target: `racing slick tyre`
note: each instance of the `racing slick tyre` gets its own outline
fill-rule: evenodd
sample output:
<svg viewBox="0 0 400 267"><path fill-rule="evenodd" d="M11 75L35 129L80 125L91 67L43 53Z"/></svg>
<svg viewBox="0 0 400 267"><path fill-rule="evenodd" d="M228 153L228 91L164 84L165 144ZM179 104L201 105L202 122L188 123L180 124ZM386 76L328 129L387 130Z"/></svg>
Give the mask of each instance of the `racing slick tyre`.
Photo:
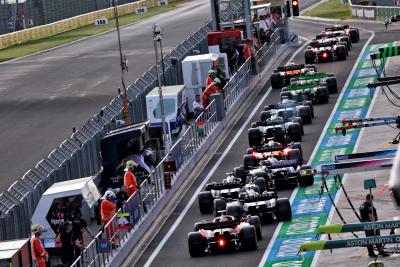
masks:
<svg viewBox="0 0 400 267"><path fill-rule="evenodd" d="M329 103L329 93L326 87L318 87L316 91L316 99L319 104Z"/></svg>
<svg viewBox="0 0 400 267"><path fill-rule="evenodd" d="M255 227L251 225L246 225L240 229L239 239L241 244L242 249L246 251L257 250L257 239Z"/></svg>
<svg viewBox="0 0 400 267"><path fill-rule="evenodd" d="M332 94L338 93L337 81L335 77L328 77L326 80L326 82L328 90L329 93Z"/></svg>
<svg viewBox="0 0 400 267"><path fill-rule="evenodd" d="M311 50L307 50L309 49L305 50L305 63L308 64L313 64L315 61L315 55L313 51Z"/></svg>
<svg viewBox="0 0 400 267"><path fill-rule="evenodd" d="M300 152L300 157L301 155L300 161L302 164L303 160L303 153L301 143L297 142L294 143L290 145L291 149L298 149Z"/></svg>
<svg viewBox="0 0 400 267"><path fill-rule="evenodd" d="M243 184L245 184L247 180L247 174L246 170L240 167L235 167L233 171L234 171L234 176L239 178L241 179Z"/></svg>
<svg viewBox="0 0 400 267"><path fill-rule="evenodd" d="M292 121L292 122L297 123L300 125L301 133L302 137L304 134L304 132L303 121L301 117L295 117Z"/></svg>
<svg viewBox="0 0 400 267"><path fill-rule="evenodd" d="M303 159L302 158L300 150L296 149L290 149L287 153L287 159L290 160L295 160L299 162Z"/></svg>
<svg viewBox="0 0 400 267"><path fill-rule="evenodd" d="M245 151L247 151L247 154L251 154L255 151L254 150L253 148L249 148Z"/></svg>
<svg viewBox="0 0 400 267"><path fill-rule="evenodd" d="M346 47L341 45L339 45L336 47L336 51L337 59L340 60L346 60L347 56L346 55Z"/></svg>
<svg viewBox="0 0 400 267"><path fill-rule="evenodd" d="M348 53L349 49L347 47L347 43L345 42L339 42L339 45L341 45L345 46L346 50L345 49L346 53L346 57L347 56L349 55L349 51Z"/></svg>
<svg viewBox="0 0 400 267"><path fill-rule="evenodd" d="M251 124L251 128L255 128L259 127L260 123L259 125L259 122L252 122Z"/></svg>
<svg viewBox="0 0 400 267"><path fill-rule="evenodd" d="M198 200L200 211L203 214L212 214L213 212L213 197L210 191L202 191L204 192L200 192L198 196Z"/></svg>
<svg viewBox="0 0 400 267"><path fill-rule="evenodd" d="M277 219L279 222L286 221L290 221L292 217L291 205L288 198L278 198L276 202L276 215Z"/></svg>
<svg viewBox="0 0 400 267"><path fill-rule="evenodd" d="M303 176L299 174L298 179L299 186L302 187L312 186L314 182L314 176L312 174ZM306 165L305 166L301 166L300 171L302 170L311 169L311 167Z"/></svg>
<svg viewBox="0 0 400 267"><path fill-rule="evenodd" d="M288 135L290 140L294 142L301 142L302 138L301 134L301 130L300 125L296 123L297 124L290 124L288 127Z"/></svg>
<svg viewBox="0 0 400 267"><path fill-rule="evenodd" d="M262 111L261 114L261 121L263 122L270 118L272 115L271 111Z"/></svg>
<svg viewBox="0 0 400 267"><path fill-rule="evenodd" d="M256 167L258 163L258 159L257 161L256 158L252 155L245 155L243 159L244 165L244 166L247 170L248 167Z"/></svg>
<svg viewBox="0 0 400 267"><path fill-rule="evenodd" d="M256 147L261 145L262 143L262 135L259 130L258 128L251 128L248 130L248 134L249 146L252 147Z"/></svg>
<svg viewBox="0 0 400 267"><path fill-rule="evenodd" d="M349 33L351 40L353 43L357 43L359 40L359 34L357 29L351 29L350 28Z"/></svg>
<svg viewBox="0 0 400 267"><path fill-rule="evenodd" d="M352 47L352 43L349 37L345 36L344 36L340 38L340 42L342 42L346 43L345 47L346 47L348 51L350 51Z"/></svg>
<svg viewBox="0 0 400 267"><path fill-rule="evenodd" d="M314 114L314 110L313 106L312 101L308 100L304 102L304 105L306 105L310 107L312 118L316 117L315 116Z"/></svg>
<svg viewBox="0 0 400 267"><path fill-rule="evenodd" d="M301 118L303 123L306 124L311 124L312 122L312 117L311 108L307 106L304 106L299 108L299 115Z"/></svg>
<svg viewBox="0 0 400 267"><path fill-rule="evenodd" d="M249 224L254 226L256 233L257 240L262 240L262 230L260 220L261 219L257 216L250 216L250 219L249 217L248 222Z"/></svg>
<svg viewBox="0 0 400 267"><path fill-rule="evenodd" d="M226 208L226 201L222 199L214 199L214 217L216 217L220 216L220 211L224 211Z"/></svg>
<svg viewBox="0 0 400 267"><path fill-rule="evenodd" d="M261 194L266 190L266 182L265 178L261 177L257 177L254 182L254 184L258 186ZM262 173L258 174L261 175L261 174Z"/></svg>
<svg viewBox="0 0 400 267"><path fill-rule="evenodd" d="M198 232L192 232L188 234L188 241L189 253L191 257L201 257L206 255L206 251L207 243L205 237L204 237Z"/></svg>
<svg viewBox="0 0 400 267"><path fill-rule="evenodd" d="M242 217L242 211L240 206L236 205L230 205L226 207L226 214L234 217L237 219L241 219Z"/></svg>
<svg viewBox="0 0 400 267"><path fill-rule="evenodd" d="M278 89L282 87L282 79L279 73L272 73L271 76L271 85L272 89Z"/></svg>

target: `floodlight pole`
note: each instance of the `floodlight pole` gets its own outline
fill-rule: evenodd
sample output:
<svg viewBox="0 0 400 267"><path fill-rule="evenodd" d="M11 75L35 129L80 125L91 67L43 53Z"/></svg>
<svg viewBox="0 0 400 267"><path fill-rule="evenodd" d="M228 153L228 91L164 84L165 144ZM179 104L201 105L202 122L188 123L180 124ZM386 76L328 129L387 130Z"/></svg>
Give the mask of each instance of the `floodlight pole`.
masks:
<svg viewBox="0 0 400 267"><path fill-rule="evenodd" d="M114 9L114 13L116 22L116 26L118 38L118 42L120 58L121 74L121 80L124 92L124 103L123 116L125 124L129 124L130 122L129 118L127 89L125 84L124 77L125 72L128 72L128 64L125 55L123 55L122 50L121 40L119 22L118 9L117 0L111 0L113 1Z"/></svg>
<svg viewBox="0 0 400 267"><path fill-rule="evenodd" d="M167 158L169 154L170 145L166 127L166 122L164 105L162 87L161 79L159 69L158 47L158 43L159 41L161 47L162 36L161 29L161 28L158 24L154 24L153 27L153 37L155 53L156 65L155 64L156 69L158 84L159 99L160 107L161 119L163 135L163 140L165 147Z"/></svg>

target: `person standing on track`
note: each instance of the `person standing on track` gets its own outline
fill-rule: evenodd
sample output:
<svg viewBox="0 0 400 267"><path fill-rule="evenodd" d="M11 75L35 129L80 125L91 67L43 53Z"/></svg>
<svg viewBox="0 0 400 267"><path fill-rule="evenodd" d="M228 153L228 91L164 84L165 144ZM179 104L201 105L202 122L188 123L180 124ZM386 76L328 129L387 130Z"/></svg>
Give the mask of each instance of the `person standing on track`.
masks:
<svg viewBox="0 0 400 267"><path fill-rule="evenodd" d="M40 238L41 232L41 226L37 224L36 224L31 227L32 234L34 235L31 240L31 246L33 262L34 262L36 267L46 267L46 263L48 260L48 253L44 248L42 242Z"/></svg>

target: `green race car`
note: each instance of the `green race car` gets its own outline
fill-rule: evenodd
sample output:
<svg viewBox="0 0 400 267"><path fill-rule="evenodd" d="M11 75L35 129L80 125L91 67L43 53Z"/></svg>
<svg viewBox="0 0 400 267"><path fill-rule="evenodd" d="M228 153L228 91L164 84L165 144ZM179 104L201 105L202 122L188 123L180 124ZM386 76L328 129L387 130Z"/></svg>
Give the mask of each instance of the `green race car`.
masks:
<svg viewBox="0 0 400 267"><path fill-rule="evenodd" d="M281 99L285 99L285 98L293 100L300 102L309 100L314 104L323 104L329 102L329 93L327 87L322 85L315 81L300 80L295 83L288 86L282 89L281 94Z"/></svg>
<svg viewBox="0 0 400 267"><path fill-rule="evenodd" d="M291 79L291 84L297 84L300 82L316 82L321 86L326 86L330 94L338 93L337 81L335 76L334 75L334 74L323 72L318 73L314 72L316 73L309 73L300 75Z"/></svg>

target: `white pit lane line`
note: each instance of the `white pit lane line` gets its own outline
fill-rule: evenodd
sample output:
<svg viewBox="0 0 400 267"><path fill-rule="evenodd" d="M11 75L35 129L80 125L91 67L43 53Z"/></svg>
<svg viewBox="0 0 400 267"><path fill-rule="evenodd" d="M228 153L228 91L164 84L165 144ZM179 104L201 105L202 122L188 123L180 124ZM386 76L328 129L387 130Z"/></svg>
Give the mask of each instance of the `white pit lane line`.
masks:
<svg viewBox="0 0 400 267"><path fill-rule="evenodd" d="M322 141L338 106L345 92L345 88L347 88L356 69L356 68L360 61L366 48L375 36L375 32L364 29L358 27L358 29L365 31L371 34L371 35L362 48L350 74L349 75L345 83L334 107L333 108L329 118L328 119L316 145L315 146L307 164L310 165ZM284 223L280 222L277 227L261 260L258 267L263 267L265 264L272 249L274 243L276 239L283 224ZM318 22L292 18L293 21L296 21L329 26L333 25L332 23ZM317 251L314 256L311 266L316 267L317 260L321 251ZM296 196L298 191L298 186L293 192L290 198L290 203L292 204ZM328 221L331 220L334 213L334 209L331 209L329 214ZM341 191L339 191L335 198L335 205L340 197ZM322 235L320 240L324 240L326 235ZM357 146L359 141L357 140Z"/></svg>
<svg viewBox="0 0 400 267"><path fill-rule="evenodd" d="M203 181L199 186L188 203L186 205L184 209L180 215L176 220L170 229L161 241L147 260L144 267L149 267L160 252L163 247L168 240L175 231L197 198L197 196L205 185L215 172L222 162L234 145L239 137L246 128L246 127L253 118L257 111L268 96L272 90L271 86L260 100L247 119L243 124L232 140L223 152L218 161L214 165L208 174ZM301 51L302 51L307 44L307 42L305 42L291 57L287 62L289 62ZM306 41L309 41L308 39L301 37L300 38Z"/></svg>

